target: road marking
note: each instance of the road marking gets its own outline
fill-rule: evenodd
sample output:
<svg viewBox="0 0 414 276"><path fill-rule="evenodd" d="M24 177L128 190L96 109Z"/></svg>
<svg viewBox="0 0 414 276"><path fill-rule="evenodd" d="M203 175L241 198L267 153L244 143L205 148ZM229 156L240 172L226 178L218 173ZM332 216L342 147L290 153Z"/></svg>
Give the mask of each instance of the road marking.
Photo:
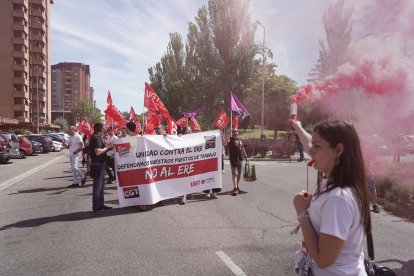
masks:
<svg viewBox="0 0 414 276"><path fill-rule="evenodd" d="M65 157L66 157L66 155L62 155L45 163L26 172L15 177L4 182L0 183L0 192L21 181L38 172L46 168L52 164L56 162Z"/></svg>
<svg viewBox="0 0 414 276"><path fill-rule="evenodd" d="M216 251L218 252L215 252L220 258L229 268L233 273L234 275L239 276L246 276L246 274L230 259L225 253L221 251Z"/></svg>

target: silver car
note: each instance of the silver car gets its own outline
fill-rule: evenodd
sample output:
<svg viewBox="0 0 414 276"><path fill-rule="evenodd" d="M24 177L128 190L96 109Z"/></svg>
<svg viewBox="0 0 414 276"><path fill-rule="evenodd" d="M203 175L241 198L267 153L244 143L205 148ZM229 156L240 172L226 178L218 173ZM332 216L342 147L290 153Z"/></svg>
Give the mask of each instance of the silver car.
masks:
<svg viewBox="0 0 414 276"><path fill-rule="evenodd" d="M10 155L11 158L18 158L20 157L19 150L19 141L17 135L10 133L1 133L7 140L11 142Z"/></svg>

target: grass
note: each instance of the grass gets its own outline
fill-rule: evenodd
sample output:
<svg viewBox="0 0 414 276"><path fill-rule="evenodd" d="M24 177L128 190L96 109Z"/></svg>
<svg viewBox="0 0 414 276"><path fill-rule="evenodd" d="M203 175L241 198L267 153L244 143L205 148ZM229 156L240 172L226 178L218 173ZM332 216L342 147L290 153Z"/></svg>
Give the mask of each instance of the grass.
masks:
<svg viewBox="0 0 414 276"><path fill-rule="evenodd" d="M261 131L261 129L259 128L255 128L253 129L249 129L243 130L245 129L239 129L239 137L244 140L251 139L260 139ZM274 130L264 130L264 134L266 135L266 139L274 139ZM280 139L286 136L288 132L284 131L278 131L278 139Z"/></svg>

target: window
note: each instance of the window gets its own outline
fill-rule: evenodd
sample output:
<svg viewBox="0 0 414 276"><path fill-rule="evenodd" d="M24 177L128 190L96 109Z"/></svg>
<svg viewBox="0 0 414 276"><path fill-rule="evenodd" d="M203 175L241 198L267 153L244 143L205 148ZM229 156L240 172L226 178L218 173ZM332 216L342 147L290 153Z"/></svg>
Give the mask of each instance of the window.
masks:
<svg viewBox="0 0 414 276"><path fill-rule="evenodd" d="M23 112L21 111L14 111L14 114L15 118L22 117L23 116Z"/></svg>

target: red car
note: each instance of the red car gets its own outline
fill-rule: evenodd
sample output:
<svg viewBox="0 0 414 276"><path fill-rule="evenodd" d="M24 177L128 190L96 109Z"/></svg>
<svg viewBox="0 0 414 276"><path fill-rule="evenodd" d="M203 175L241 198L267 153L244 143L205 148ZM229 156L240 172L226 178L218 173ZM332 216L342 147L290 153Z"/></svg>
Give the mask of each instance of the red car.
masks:
<svg viewBox="0 0 414 276"><path fill-rule="evenodd" d="M19 142L19 158L25 158L27 154L28 155L32 155L33 151L32 145L28 139L26 137L22 136L18 136Z"/></svg>

